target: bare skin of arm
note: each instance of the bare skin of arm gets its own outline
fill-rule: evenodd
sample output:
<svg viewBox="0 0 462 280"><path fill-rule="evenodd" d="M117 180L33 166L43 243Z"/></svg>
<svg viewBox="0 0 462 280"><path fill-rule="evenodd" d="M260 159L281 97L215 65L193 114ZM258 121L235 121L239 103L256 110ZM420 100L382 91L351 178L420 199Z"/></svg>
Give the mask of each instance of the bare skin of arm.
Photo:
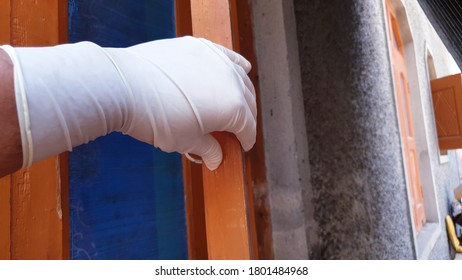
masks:
<svg viewBox="0 0 462 280"><path fill-rule="evenodd" d="M17 114L14 90L13 65L8 55L4 51L0 49L0 178L5 176L21 168L22 164L22 151L21 140L18 117Z"/></svg>

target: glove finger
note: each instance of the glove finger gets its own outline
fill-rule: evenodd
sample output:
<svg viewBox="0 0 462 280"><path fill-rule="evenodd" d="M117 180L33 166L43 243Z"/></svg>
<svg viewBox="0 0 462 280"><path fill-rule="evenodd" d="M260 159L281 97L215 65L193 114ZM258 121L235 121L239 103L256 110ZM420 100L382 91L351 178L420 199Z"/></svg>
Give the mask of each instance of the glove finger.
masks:
<svg viewBox="0 0 462 280"><path fill-rule="evenodd" d="M256 93L255 88L252 82L247 74L243 68L239 66L234 67L242 79L245 85L250 91L253 95L255 99Z"/></svg>
<svg viewBox="0 0 462 280"><path fill-rule="evenodd" d="M223 156L221 146L215 138L209 134L208 134L203 136L203 137L193 149L189 152L197 155L201 157L203 161L209 170L214 170L219 167L222 161Z"/></svg>
<svg viewBox="0 0 462 280"><path fill-rule="evenodd" d="M257 117L257 108L255 96L253 94L250 90L246 88L245 91L244 96L247 104L251 112L254 119L258 118Z"/></svg>
<svg viewBox="0 0 462 280"><path fill-rule="evenodd" d="M251 71L252 67L251 63L241 55L227 48L220 45L214 43L216 47L220 49L232 62L240 66L244 69L246 73L249 73Z"/></svg>
<svg viewBox="0 0 462 280"><path fill-rule="evenodd" d="M252 67L250 62L241 55L223 46L207 40L202 38L199 39L206 43L210 43L219 50L223 53L234 63L242 67L246 72L246 73L250 72L250 71Z"/></svg>
<svg viewBox="0 0 462 280"><path fill-rule="evenodd" d="M241 145L245 151L249 151L252 148L256 141L256 119L250 115L253 113L251 113L250 108L246 108L246 113L244 117L243 115L242 125L238 131L232 131L232 128L231 130L237 137L241 144Z"/></svg>

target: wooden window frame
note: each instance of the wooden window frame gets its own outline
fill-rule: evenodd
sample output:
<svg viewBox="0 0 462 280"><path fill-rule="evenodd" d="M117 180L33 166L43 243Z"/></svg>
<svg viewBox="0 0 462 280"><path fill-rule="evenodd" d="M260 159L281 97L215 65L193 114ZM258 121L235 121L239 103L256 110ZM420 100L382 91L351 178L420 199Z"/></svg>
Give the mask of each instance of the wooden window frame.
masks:
<svg viewBox="0 0 462 280"><path fill-rule="evenodd" d="M260 184L266 181L263 142L261 130L261 116L258 115L257 142L254 148L248 153L244 154L238 142L234 136L228 133L218 133L214 134L222 146L224 154L223 164L216 171L210 172L205 166L201 169L196 165L184 160L184 173L190 259L269 259L273 257L272 244L262 243L271 239L271 227L268 217L265 198L260 198L254 203L253 189L257 185L261 188L265 188L267 184ZM207 38L243 54L253 65L252 71L249 75L253 81L257 91L257 104L259 104L256 59L254 51L251 15L251 4L247 1L225 0L176 0L176 8L177 36L190 35ZM203 219L195 215L204 215Z"/></svg>

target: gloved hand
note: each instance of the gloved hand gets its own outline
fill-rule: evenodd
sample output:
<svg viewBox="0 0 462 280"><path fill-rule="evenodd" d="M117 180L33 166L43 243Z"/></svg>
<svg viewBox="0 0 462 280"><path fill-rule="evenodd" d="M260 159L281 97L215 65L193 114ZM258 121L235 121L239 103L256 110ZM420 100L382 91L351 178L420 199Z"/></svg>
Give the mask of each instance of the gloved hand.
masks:
<svg viewBox="0 0 462 280"><path fill-rule="evenodd" d="M28 166L33 162L90 141L114 131L120 131L144 142L154 145L167 152L193 153L201 156L208 168L212 170L218 167L222 159L220 144L209 134L214 131L227 131L235 133L245 151L254 146L256 135L256 108L254 87L247 76L251 64L238 54L204 39L185 37L173 39L155 41L123 49L103 48L89 42L46 48L19 48L3 47L12 58L15 68L15 90L23 143L24 165Z"/></svg>

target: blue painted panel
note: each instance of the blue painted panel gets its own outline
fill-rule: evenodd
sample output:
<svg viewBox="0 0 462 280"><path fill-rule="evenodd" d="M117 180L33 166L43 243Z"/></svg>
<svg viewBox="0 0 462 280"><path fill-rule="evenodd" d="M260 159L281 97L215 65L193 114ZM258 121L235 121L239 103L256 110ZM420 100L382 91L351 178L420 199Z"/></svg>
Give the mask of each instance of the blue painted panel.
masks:
<svg viewBox="0 0 462 280"><path fill-rule="evenodd" d="M109 47L124 47L156 39L169 38L175 37L174 0L109 0L69 0L69 38L71 42L75 42L87 40L94 42L102 46Z"/></svg>
<svg viewBox="0 0 462 280"><path fill-rule="evenodd" d="M70 180L69 178L70 191L71 259L187 259L187 248L181 156L174 153L168 154L120 133L113 133L77 148L69 155ZM69 0L69 32L70 42L88 40L109 47L123 47L155 39L174 37L174 17L173 0L148 0L144 1L122 0Z"/></svg>

